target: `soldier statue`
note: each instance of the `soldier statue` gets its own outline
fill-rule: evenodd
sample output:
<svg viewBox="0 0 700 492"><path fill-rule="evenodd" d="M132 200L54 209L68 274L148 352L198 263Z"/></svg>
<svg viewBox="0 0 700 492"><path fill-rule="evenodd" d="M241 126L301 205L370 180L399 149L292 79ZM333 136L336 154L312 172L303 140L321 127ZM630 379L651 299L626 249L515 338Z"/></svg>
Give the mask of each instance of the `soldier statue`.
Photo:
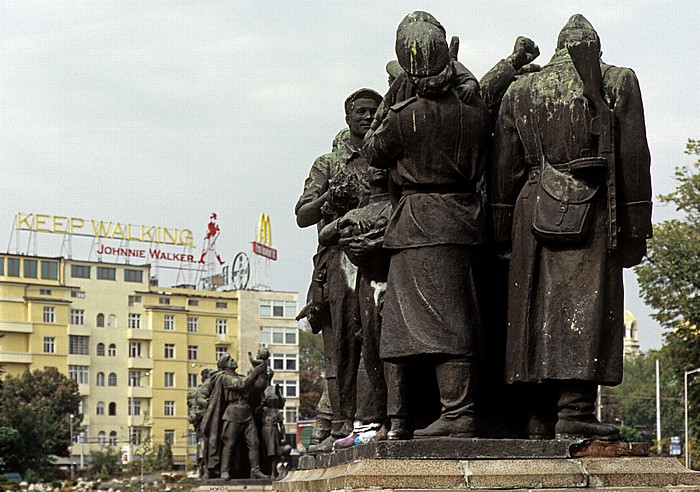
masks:
<svg viewBox="0 0 700 492"><path fill-rule="evenodd" d="M508 319L505 377L507 383L526 385L532 407L527 412L526 433L532 438L579 438L616 439L620 436L616 427L599 422L593 414L598 385L615 385L621 383L623 352L623 269L639 264L646 250L646 241L651 235L651 190L650 165L641 95L637 78L632 70L608 65L600 59L600 39L590 23L578 13L561 30L553 58L541 71L521 77L510 86L503 99L496 127L494 157L489 174L495 233L507 252L511 247L508 290Z"/></svg>

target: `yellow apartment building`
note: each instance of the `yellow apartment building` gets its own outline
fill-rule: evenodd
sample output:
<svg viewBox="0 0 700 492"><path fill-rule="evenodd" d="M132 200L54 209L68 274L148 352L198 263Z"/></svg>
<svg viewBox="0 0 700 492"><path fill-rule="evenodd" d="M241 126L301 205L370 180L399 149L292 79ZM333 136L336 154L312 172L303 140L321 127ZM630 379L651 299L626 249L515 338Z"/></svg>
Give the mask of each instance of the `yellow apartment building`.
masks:
<svg viewBox="0 0 700 492"><path fill-rule="evenodd" d="M199 384L201 369L215 368L217 357L227 352L239 361L239 373L245 374L251 367L247 354L256 352L261 345L269 347L275 382L280 384L287 399L285 415L289 433L294 433L299 403L299 356L296 293L246 290L230 291L197 290L191 287L162 287L151 281L151 266L82 261L64 258L0 254L0 335L0 364L9 375L52 366L77 381L82 398L82 426L72 448L73 456L89 461L90 452L103 446L118 446L127 460L131 451L138 455L139 445L149 436L154 444L170 441L176 465L182 467L195 459L196 439L187 421L187 393Z"/></svg>

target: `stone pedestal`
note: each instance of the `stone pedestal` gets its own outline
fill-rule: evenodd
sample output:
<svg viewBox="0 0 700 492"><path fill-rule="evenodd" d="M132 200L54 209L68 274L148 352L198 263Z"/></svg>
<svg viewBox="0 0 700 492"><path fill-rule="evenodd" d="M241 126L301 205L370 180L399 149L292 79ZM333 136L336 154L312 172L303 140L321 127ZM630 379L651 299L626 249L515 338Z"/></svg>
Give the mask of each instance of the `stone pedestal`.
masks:
<svg viewBox="0 0 700 492"><path fill-rule="evenodd" d="M237 479L225 481L220 479L210 479L202 482L192 490L195 492L273 492L278 489L271 480L243 479Z"/></svg>
<svg viewBox="0 0 700 492"><path fill-rule="evenodd" d="M546 489L551 490L591 489L636 491L673 490L700 490L700 473L687 470L674 458L648 456L649 448L647 443L610 443L579 441L538 441L471 439L436 439L372 443L314 457L308 456L300 460L300 469L291 472L285 479L274 484L276 490L288 492L322 492L338 490L372 491L448 491L509 489L516 490Z"/></svg>

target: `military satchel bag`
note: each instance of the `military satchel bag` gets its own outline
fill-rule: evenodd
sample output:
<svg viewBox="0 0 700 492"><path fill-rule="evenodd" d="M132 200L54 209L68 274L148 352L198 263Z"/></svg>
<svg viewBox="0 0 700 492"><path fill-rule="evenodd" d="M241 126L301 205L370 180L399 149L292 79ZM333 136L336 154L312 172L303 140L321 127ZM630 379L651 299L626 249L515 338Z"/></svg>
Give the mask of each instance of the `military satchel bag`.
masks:
<svg viewBox="0 0 700 492"><path fill-rule="evenodd" d="M576 176L569 172L575 170L569 165L575 162L555 166L542 159L539 182L537 186L532 222L532 232L540 241L557 244L572 244L582 241L586 236L589 229L592 216L592 202L601 185L594 180ZM590 162L598 159L593 158L587 161Z"/></svg>

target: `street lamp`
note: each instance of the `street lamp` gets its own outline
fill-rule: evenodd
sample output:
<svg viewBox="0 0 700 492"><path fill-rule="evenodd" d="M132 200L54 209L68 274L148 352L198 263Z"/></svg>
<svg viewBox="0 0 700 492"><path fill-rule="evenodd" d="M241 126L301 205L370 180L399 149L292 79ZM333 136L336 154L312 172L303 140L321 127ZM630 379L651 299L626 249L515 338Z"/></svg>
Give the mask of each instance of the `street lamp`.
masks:
<svg viewBox="0 0 700 492"><path fill-rule="evenodd" d="M689 370L684 372L684 398L685 418L684 422L685 432L685 464L687 468L691 469L691 464L690 462L691 456L689 444L689 437L688 414L688 375L700 372L700 367L695 369Z"/></svg>
<svg viewBox="0 0 700 492"><path fill-rule="evenodd" d="M128 441L129 443L129 460L131 461L133 458L133 440L134 418L134 404L133 387L130 393L129 404L129 408L130 420ZM135 378L136 382L136 387L141 387L141 379L144 377L150 377L151 373L147 371L143 374L139 373L137 378Z"/></svg>
<svg viewBox="0 0 700 492"><path fill-rule="evenodd" d="M69 414L70 422L70 437L69 458L70 464L71 482L74 478L74 474L73 451L73 426L74 414Z"/></svg>

